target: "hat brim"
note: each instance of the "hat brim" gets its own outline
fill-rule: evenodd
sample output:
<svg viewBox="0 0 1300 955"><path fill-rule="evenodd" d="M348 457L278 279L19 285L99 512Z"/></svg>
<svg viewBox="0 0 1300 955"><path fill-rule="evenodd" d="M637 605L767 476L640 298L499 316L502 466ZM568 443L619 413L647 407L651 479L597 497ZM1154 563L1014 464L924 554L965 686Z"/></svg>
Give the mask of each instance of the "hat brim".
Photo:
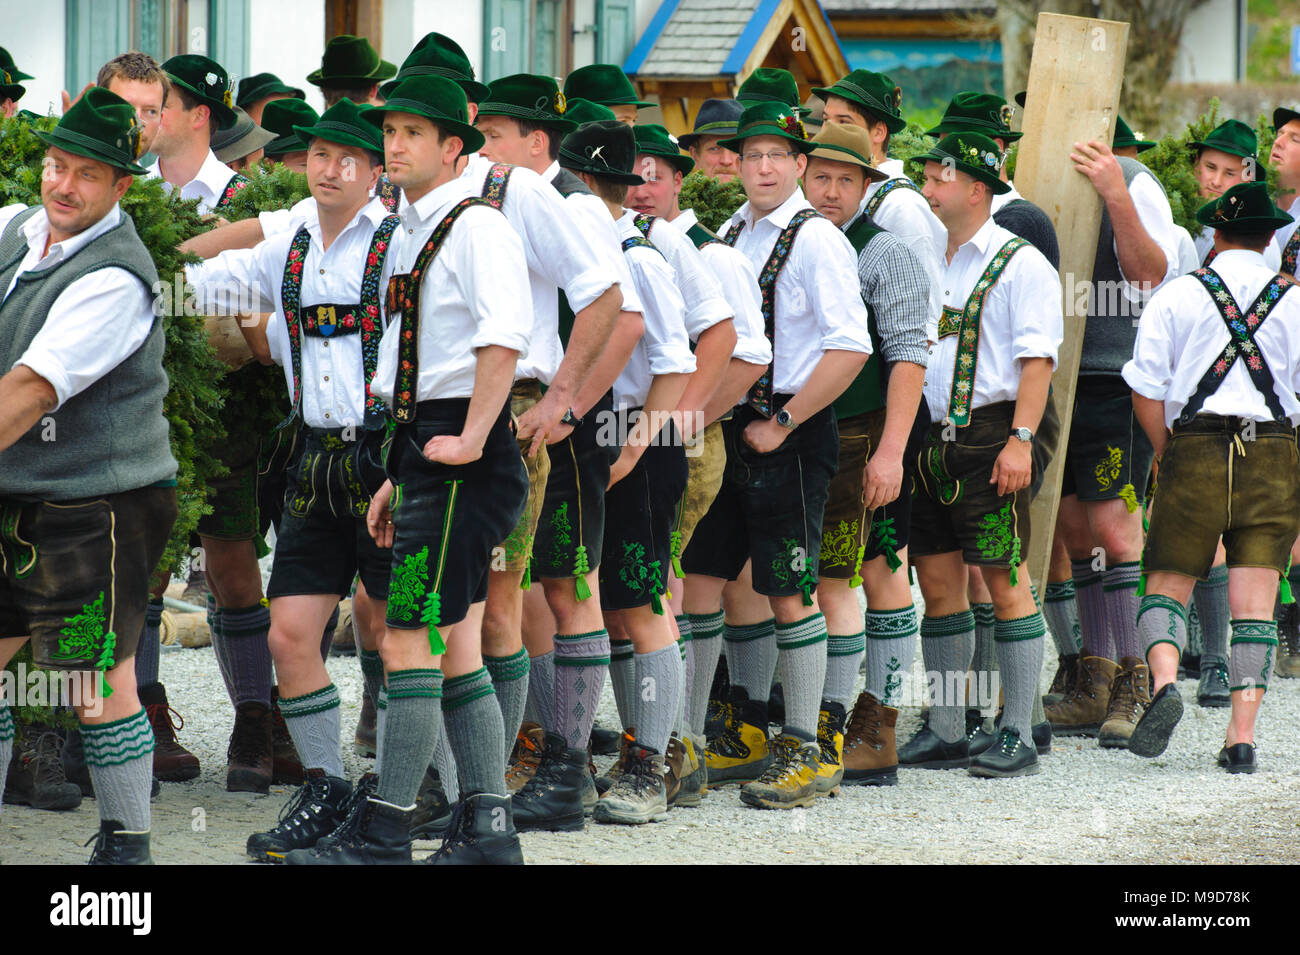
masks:
<svg viewBox="0 0 1300 955"><path fill-rule="evenodd" d="M700 130L678 136L679 145L687 149L693 148L703 136L715 136L723 138L735 136L739 130L736 124L730 124L722 128L714 130Z"/></svg>
<svg viewBox="0 0 1300 955"><path fill-rule="evenodd" d="M645 181L642 177L633 173L622 173L614 172L605 167L595 168L568 159L562 154L560 158L561 167L574 172L586 173L607 181L619 184L634 186L644 185Z"/></svg>
<svg viewBox="0 0 1300 955"><path fill-rule="evenodd" d="M275 133L255 125L242 136L219 149L212 150L220 162L228 163L253 153L260 149L264 149L266 145L277 138Z"/></svg>
<svg viewBox="0 0 1300 955"><path fill-rule="evenodd" d="M285 94L293 98L306 99L305 91L298 88L289 87L282 83L269 83L240 95L236 102L236 107L245 108L251 104L270 96L281 94Z"/></svg>
<svg viewBox="0 0 1300 955"><path fill-rule="evenodd" d="M666 161L684 176L689 174L694 168L696 164L693 158L678 153L672 154L651 149L642 149L638 143L637 154L653 156Z"/></svg>
<svg viewBox="0 0 1300 955"><path fill-rule="evenodd" d="M478 104L477 116L503 116L536 124L566 135L574 131L579 127L578 123L557 115L533 115L530 110L510 103L484 101Z"/></svg>
<svg viewBox="0 0 1300 955"><path fill-rule="evenodd" d="M383 153L383 145L382 140L376 144L373 140L367 140L362 136L334 126L317 125L308 127L297 126L292 127L295 133L305 144L309 144L311 139L320 138L336 144L359 148L372 152Z"/></svg>
<svg viewBox="0 0 1300 955"><path fill-rule="evenodd" d="M268 157L281 156L289 153L305 151L307 147L306 143L295 134L276 138L267 144L264 148L264 152Z"/></svg>
<svg viewBox="0 0 1300 955"><path fill-rule="evenodd" d="M903 131L907 125L906 120L893 116L870 104L864 102L847 91L831 88L812 88L812 93L820 97L824 102L828 102L828 97L835 96L854 103L880 121L885 123L888 131L893 134Z"/></svg>
<svg viewBox="0 0 1300 955"><path fill-rule="evenodd" d="M36 135L49 146L53 146L70 153L95 160L133 175L147 175L148 170L133 159L128 159L125 154L102 149L98 150L91 146L70 139L62 135L57 126L48 132L36 130Z"/></svg>
<svg viewBox="0 0 1300 955"><path fill-rule="evenodd" d="M587 97L588 101L600 105L608 107L619 106L633 106L639 108L650 108L658 106L660 104L632 99L605 99L597 100Z"/></svg>
<svg viewBox="0 0 1300 955"><path fill-rule="evenodd" d="M406 68L393 79L380 85L380 94L385 98L389 97L401 81L413 76L424 75L436 75L451 79L460 86L465 93L468 101L477 104L487 99L491 92L487 85L471 79L464 79L451 75L446 71L442 71L435 68L417 66Z"/></svg>
<svg viewBox="0 0 1300 955"><path fill-rule="evenodd" d="M1023 132L1009 131L1004 131L985 126L981 126L970 123L963 123L956 121L942 122L933 128L925 131L925 135L935 137L941 134L950 134L960 132L974 132L992 138L1002 139L1008 143L1020 140L1023 136Z"/></svg>
<svg viewBox="0 0 1300 955"><path fill-rule="evenodd" d="M814 148L806 154L809 158L816 158L853 165L863 169L866 174L868 182L881 182L891 178L888 174L875 167L862 162L861 158L841 147L826 143L819 143L813 142Z"/></svg>
<svg viewBox="0 0 1300 955"><path fill-rule="evenodd" d="M983 169L961 161L948 154L931 150L913 158L918 162L933 162L941 164L952 164L954 168L971 176L989 186L995 195L1002 195L1012 190L1010 184L1002 181L998 176Z"/></svg>
<svg viewBox="0 0 1300 955"><path fill-rule="evenodd" d="M1205 226L1231 234L1240 233L1259 233L1277 230L1292 224L1295 220L1290 215L1243 217L1226 222L1211 219L1214 202L1209 202L1195 213L1196 221Z"/></svg>
<svg viewBox="0 0 1300 955"><path fill-rule="evenodd" d="M1117 141L1113 143L1112 149L1131 148L1135 148L1139 154L1143 152L1156 147L1158 143L1134 139L1133 140Z"/></svg>
<svg viewBox="0 0 1300 955"><path fill-rule="evenodd" d="M1226 143L1222 143L1199 141L1193 141L1188 144L1188 148L1197 149L1211 149L1241 158L1253 158L1254 152L1246 152L1235 146Z"/></svg>
<svg viewBox="0 0 1300 955"><path fill-rule="evenodd" d="M8 71L9 75L12 80L20 82L33 80L35 77L19 70L15 69Z"/></svg>
<svg viewBox="0 0 1300 955"><path fill-rule="evenodd" d="M475 127L439 113L432 107L420 101L402 98L388 100L385 106L373 108L364 112L361 118L382 131L384 118L388 112L404 112L423 117L434 123L447 132L462 139L464 145L463 152L467 154L478 151L484 145L485 137Z"/></svg>
<svg viewBox="0 0 1300 955"><path fill-rule="evenodd" d="M738 153L742 152L743 142L748 139L764 136L774 136L782 138L794 144L798 152L806 154L810 152L814 145L811 141L794 137L779 127L765 124L746 128L743 135L739 132L734 136L720 141L719 145Z"/></svg>
<svg viewBox="0 0 1300 955"><path fill-rule="evenodd" d="M306 77L308 82L319 87L326 85L337 87L368 85L372 83L378 83L392 78L398 73L398 67L389 61L381 60L378 66L369 75L324 76L320 67Z"/></svg>
<svg viewBox="0 0 1300 955"><path fill-rule="evenodd" d="M212 114L217 120L219 129L229 129L237 123L238 118L234 110L223 102L212 98L201 93L188 83L172 74L167 74L169 82L184 89L196 98L204 105L208 106Z"/></svg>
<svg viewBox="0 0 1300 955"><path fill-rule="evenodd" d="M0 85L0 99L6 99L18 102L25 94L25 88L17 84L12 84L8 85Z"/></svg>
<svg viewBox="0 0 1300 955"><path fill-rule="evenodd" d="M1273 125L1275 132L1290 121L1300 119L1300 111L1298 111L1283 107L1278 107L1273 114Z"/></svg>

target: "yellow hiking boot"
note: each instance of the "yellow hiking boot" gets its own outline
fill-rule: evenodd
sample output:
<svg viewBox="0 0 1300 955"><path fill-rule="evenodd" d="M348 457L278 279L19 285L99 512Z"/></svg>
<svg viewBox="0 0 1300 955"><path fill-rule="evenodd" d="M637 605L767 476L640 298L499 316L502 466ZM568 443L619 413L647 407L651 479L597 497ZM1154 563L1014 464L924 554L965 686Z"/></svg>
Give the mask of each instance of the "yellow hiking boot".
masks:
<svg viewBox="0 0 1300 955"><path fill-rule="evenodd" d="M803 740L788 733L771 741L772 763L758 779L741 788L741 801L753 807L772 809L789 809L812 805L817 797L817 779L819 760L819 746L816 740Z"/></svg>
<svg viewBox="0 0 1300 955"><path fill-rule="evenodd" d="M764 701L750 701L744 689L733 686L727 722L721 735L707 745L704 753L708 784L713 785L730 781L747 781L756 779L769 767L771 760L768 744L766 706Z"/></svg>
<svg viewBox="0 0 1300 955"><path fill-rule="evenodd" d="M834 702L823 701L819 715L817 739L819 754L816 778L816 792L818 796L833 796L838 794L844 774L843 758L844 730L846 715L842 705Z"/></svg>

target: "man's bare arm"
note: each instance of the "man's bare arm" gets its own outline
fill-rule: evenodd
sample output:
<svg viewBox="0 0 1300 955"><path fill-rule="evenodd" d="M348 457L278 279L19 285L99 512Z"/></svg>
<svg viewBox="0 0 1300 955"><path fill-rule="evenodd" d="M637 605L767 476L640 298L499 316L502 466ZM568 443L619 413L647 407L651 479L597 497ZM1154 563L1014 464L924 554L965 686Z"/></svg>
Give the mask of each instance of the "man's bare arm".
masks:
<svg viewBox="0 0 1300 955"><path fill-rule="evenodd" d="M706 424L709 419L700 417L710 399L723 380L736 344L736 335L733 321L727 320L709 327L700 335L695 348L696 371L691 374L679 401L678 408L685 417L688 427L693 427L695 423Z"/></svg>
<svg viewBox="0 0 1300 955"><path fill-rule="evenodd" d="M0 453L8 449L58 404L57 394L49 382L30 368L20 363L0 378Z"/></svg>
<svg viewBox="0 0 1300 955"><path fill-rule="evenodd" d="M264 235L258 217L254 216L250 218L220 226L209 231L193 237L181 244L179 251L193 253L206 260L214 257L220 253L232 249L251 248L263 241Z"/></svg>
<svg viewBox="0 0 1300 955"><path fill-rule="evenodd" d="M703 419L706 424L712 423L743 400L749 390L764 372L768 366L751 363L733 357L725 370L721 381L706 404L703 413Z"/></svg>

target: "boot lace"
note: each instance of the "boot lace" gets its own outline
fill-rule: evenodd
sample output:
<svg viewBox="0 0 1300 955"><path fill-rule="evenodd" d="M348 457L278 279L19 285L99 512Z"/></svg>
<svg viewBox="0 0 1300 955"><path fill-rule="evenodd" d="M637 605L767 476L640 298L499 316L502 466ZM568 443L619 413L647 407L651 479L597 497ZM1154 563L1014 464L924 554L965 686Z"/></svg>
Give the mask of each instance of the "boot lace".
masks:
<svg viewBox="0 0 1300 955"><path fill-rule="evenodd" d="M853 711L845 730L844 752L848 752L860 745L866 745L878 750L883 746L878 732L882 724L880 707L876 700L868 694L864 694L859 700Z"/></svg>
<svg viewBox="0 0 1300 955"><path fill-rule="evenodd" d="M158 742L167 742L176 740L176 731L182 729L184 725L183 717L168 704L164 703L146 704L146 714L151 727Z"/></svg>
<svg viewBox="0 0 1300 955"><path fill-rule="evenodd" d="M38 735L32 743L26 760L31 769L36 787L59 786L67 783L62 761L63 740L55 730L46 730Z"/></svg>
<svg viewBox="0 0 1300 955"><path fill-rule="evenodd" d="M761 783L772 784L782 783L797 776L804 763L800 755L802 748L800 741L790 736L781 736L769 743L769 748L772 755L772 762L757 781Z"/></svg>

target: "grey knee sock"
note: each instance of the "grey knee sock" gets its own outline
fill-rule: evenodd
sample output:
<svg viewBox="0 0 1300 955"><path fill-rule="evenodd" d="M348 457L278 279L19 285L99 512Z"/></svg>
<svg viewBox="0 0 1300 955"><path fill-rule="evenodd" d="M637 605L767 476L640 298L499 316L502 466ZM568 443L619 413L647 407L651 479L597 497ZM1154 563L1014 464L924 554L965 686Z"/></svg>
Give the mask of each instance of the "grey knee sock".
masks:
<svg viewBox="0 0 1300 955"><path fill-rule="evenodd" d="M993 605L989 603L972 603L972 610L975 620L975 636L971 667L974 683L974 695L972 699L969 682L966 705L967 709L979 709L984 717L996 716L998 702L997 693L994 687L998 684L999 661L995 643L995 619Z"/></svg>
<svg viewBox="0 0 1300 955"><path fill-rule="evenodd" d="M897 610L866 611L866 690L885 706L896 708L902 704L904 682L911 671L919 628L914 605Z"/></svg>
<svg viewBox="0 0 1300 955"><path fill-rule="evenodd" d="M554 665L554 652L547 652L530 658L530 675L527 699L524 712L524 720L538 724L548 732L556 732L555 699L556 675Z"/></svg>
<svg viewBox="0 0 1300 955"><path fill-rule="evenodd" d="M1114 654L1106 628L1101 572L1092 569L1092 559L1071 561L1072 577L1075 586L1076 600L1081 630L1082 655L1113 659Z"/></svg>
<svg viewBox="0 0 1300 955"><path fill-rule="evenodd" d="M360 649L358 655L363 678L364 693L373 701L377 703L379 692L384 684L384 667L379 651Z"/></svg>
<svg viewBox="0 0 1300 955"><path fill-rule="evenodd" d="M143 832L150 830L150 794L152 783L152 755L154 747L154 738L146 713L142 709L132 716L105 724L80 724L86 763L92 779L101 820L121 823L124 831Z"/></svg>
<svg viewBox="0 0 1300 955"><path fill-rule="evenodd" d="M508 759L522 722L523 712L527 697L529 678L529 660L526 650L521 648L516 654L506 657L483 657L484 664L491 677L492 683L501 711L505 741L505 758Z"/></svg>
<svg viewBox="0 0 1300 955"><path fill-rule="evenodd" d="M723 615L720 611L714 614L700 615L690 615L692 638L689 651L692 664L686 693L688 702L688 722L692 733L698 736L704 734L709 693L722 649Z"/></svg>
<svg viewBox="0 0 1300 955"><path fill-rule="evenodd" d="M1193 599L1202 627L1203 636L1202 667L1212 666L1211 661L1226 662L1228 655L1229 610L1228 599L1228 573L1225 565L1219 565L1211 568L1208 580L1196 582L1193 591Z"/></svg>
<svg viewBox="0 0 1300 955"><path fill-rule="evenodd" d="M321 639L320 650L323 661L328 661L334 640L335 631L339 622L339 606L336 604L323 630Z"/></svg>
<svg viewBox="0 0 1300 955"><path fill-rule="evenodd" d="M577 749L585 749L588 745L606 675L610 668L611 649L608 633L604 630L581 634L555 636L555 672L554 689L555 731L563 736L568 746Z"/></svg>
<svg viewBox="0 0 1300 955"><path fill-rule="evenodd" d="M775 637L775 620L771 619L754 625L736 626L724 625L724 638L728 660L728 674L731 685L745 688L750 700L767 702L778 653Z"/></svg>
<svg viewBox="0 0 1300 955"><path fill-rule="evenodd" d="M292 739L305 769L320 768L329 776L342 778L343 770L340 743L340 700L337 688L331 683L324 688L302 696L290 698L281 696L279 705Z"/></svg>
<svg viewBox="0 0 1300 955"><path fill-rule="evenodd" d="M260 604L241 609L224 608L214 615L213 648L220 661L223 673L228 679L228 690L234 705L249 701L257 701L270 706L271 658L267 640L270 623L269 608Z"/></svg>
<svg viewBox="0 0 1300 955"><path fill-rule="evenodd" d="M454 804L459 798L459 779L455 761L445 731L440 730L430 766L438 776L449 803Z"/></svg>
<svg viewBox="0 0 1300 955"><path fill-rule="evenodd" d="M1117 661L1130 656L1141 661L1144 649L1137 634L1136 621L1140 599L1137 595L1141 574L1140 564L1136 561L1111 564L1103 574L1103 597L1106 607L1106 622L1113 642Z"/></svg>
<svg viewBox="0 0 1300 955"><path fill-rule="evenodd" d="M153 685L159 682L160 628L161 618L164 605L161 598L151 598L147 606L145 620L135 658L135 668L137 687L141 688Z"/></svg>
<svg viewBox="0 0 1300 955"><path fill-rule="evenodd" d="M669 738L677 720L683 681L680 648L674 643L653 652L634 655L635 695L633 723L636 731L636 739L641 745L661 754L665 754Z"/></svg>
<svg viewBox="0 0 1300 955"><path fill-rule="evenodd" d="M631 641L619 641L611 640L609 674L611 681L621 728L625 730L634 725L634 689L635 677L633 657L634 651Z"/></svg>
<svg viewBox="0 0 1300 955"><path fill-rule="evenodd" d="M797 731L809 739L816 739L822 693L825 686L827 662L827 632L823 614L815 613L797 622L775 625L775 640L782 659L785 712L784 732Z"/></svg>
<svg viewBox="0 0 1300 955"><path fill-rule="evenodd" d="M920 628L922 654L926 670L930 706L928 727L945 742L955 742L965 736L964 701L966 676L973 655L975 623L974 614L968 610L940 617L923 617Z"/></svg>
<svg viewBox="0 0 1300 955"><path fill-rule="evenodd" d="M400 807L413 807L432 755L442 722L441 705L443 674L440 669L411 669L389 672L387 676L387 717L384 728L383 750L385 758L384 770L380 775L376 794L379 799Z"/></svg>
<svg viewBox="0 0 1300 955"><path fill-rule="evenodd" d="M854 690L860 664L866 652L866 632L845 636L828 634L826 646L826 676L822 696L823 700L840 704L847 711L851 709L854 701Z"/></svg>
<svg viewBox="0 0 1300 955"><path fill-rule="evenodd" d="M15 728L9 706L0 699L0 793L3 792L7 774L14 748Z"/></svg>
<svg viewBox="0 0 1300 955"><path fill-rule="evenodd" d="M460 784L465 793L489 793L504 797L506 793L504 731L500 708L493 698L494 693L490 675L485 667L470 673L447 680L444 685L443 712L444 727L452 753L455 757Z"/></svg>
<svg viewBox="0 0 1300 955"><path fill-rule="evenodd" d="M1204 646L1202 623L1194 600L1187 608L1187 641L1184 653L1188 655L1198 657L1202 654Z"/></svg>
<svg viewBox="0 0 1300 955"><path fill-rule="evenodd" d="M689 729L687 712L689 700L689 688L692 684L694 665L694 656L690 650L693 637L691 621L687 615L683 614L675 617L680 637L678 643L681 654L683 670L683 678L679 718L675 731L680 736Z"/></svg>
<svg viewBox="0 0 1300 955"><path fill-rule="evenodd" d="M1043 613L1054 640L1059 656L1077 655L1082 648L1078 606L1073 578L1057 583L1049 583L1046 589Z"/></svg>
<svg viewBox="0 0 1300 955"><path fill-rule="evenodd" d="M386 729L388 699L386 688L381 684L375 696L376 714L376 756L373 771L376 775L382 775L384 748L384 741Z"/></svg>
<svg viewBox="0 0 1300 955"><path fill-rule="evenodd" d="M1166 642L1175 645L1180 655L1186 649L1187 633L1187 610L1182 604L1170 597L1159 594L1147 594L1141 598L1137 621L1140 643L1143 648L1143 661L1156 643Z"/></svg>
<svg viewBox="0 0 1300 955"><path fill-rule="evenodd" d="M1032 615L1012 620L995 620L996 648L1005 695L1001 726L1005 729L1015 729L1026 746L1033 746L1032 734L1034 699L1039 697L1039 679L1042 667L1046 628L1042 615L1036 610Z"/></svg>
<svg viewBox="0 0 1300 955"><path fill-rule="evenodd" d="M1231 691L1244 690L1266 691L1273 667L1278 641L1276 620L1234 619L1231 621L1232 633L1229 666L1229 685Z"/></svg>

